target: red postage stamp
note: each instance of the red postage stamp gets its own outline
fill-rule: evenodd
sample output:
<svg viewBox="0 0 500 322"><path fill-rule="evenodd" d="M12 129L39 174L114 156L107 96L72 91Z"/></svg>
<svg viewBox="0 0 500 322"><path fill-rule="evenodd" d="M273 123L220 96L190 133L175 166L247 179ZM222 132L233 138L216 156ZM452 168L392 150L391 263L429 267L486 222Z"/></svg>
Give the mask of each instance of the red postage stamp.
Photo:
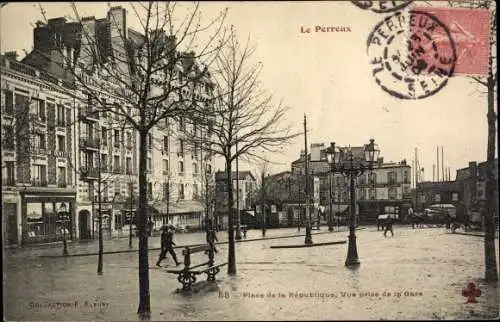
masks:
<svg viewBox="0 0 500 322"><path fill-rule="evenodd" d="M490 18L490 11L482 9L476 9L432 7L422 7L414 9L429 13L441 21L447 28L454 43L457 57L454 74L459 74L472 75L487 75L488 71L489 38ZM448 35L443 34L441 29L432 34L432 42L427 42L430 44L435 44L439 47L443 48L450 45L448 39ZM410 28L418 28L418 26L411 26ZM429 53L433 51L426 51Z"/></svg>

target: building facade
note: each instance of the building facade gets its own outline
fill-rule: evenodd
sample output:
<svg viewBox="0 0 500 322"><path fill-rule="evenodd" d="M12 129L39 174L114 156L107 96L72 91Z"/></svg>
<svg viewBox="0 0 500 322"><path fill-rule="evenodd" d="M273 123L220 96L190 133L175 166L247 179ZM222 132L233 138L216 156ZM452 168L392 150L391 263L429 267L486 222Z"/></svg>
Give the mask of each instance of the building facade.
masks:
<svg viewBox="0 0 500 322"><path fill-rule="evenodd" d="M2 208L4 213L2 222L4 245L21 245L62 240L62 232L65 228L69 238L77 238L77 220L75 216L76 202L76 180L72 165L76 157L76 139L73 124L75 117L74 99L61 89L64 85L61 80L17 61L14 53L1 56L1 68L2 154ZM70 222L62 224L58 219L58 213L63 205L70 214Z"/></svg>
<svg viewBox="0 0 500 322"><path fill-rule="evenodd" d="M19 63L12 53L2 57L2 113L2 134L16 139L6 141L2 139L2 194L7 215L2 223L10 244L59 240L61 228L55 216L62 203L66 204L71 220L67 225L68 236L72 239L87 239L97 236L99 209L102 214L104 234L115 235L127 234L135 226L134 215L137 208L139 155L137 131L125 122L126 114L134 118L132 107L114 91L104 90L108 86L116 88L116 84L110 81L103 86L103 71L96 67L96 59L82 54L92 45L82 34L82 27L95 39L103 61L123 54L123 30L132 41L137 41L141 35L126 26L126 11L120 7L112 7L105 18L83 17L81 23L67 22L65 18L50 19L46 25L38 21L34 33L34 49ZM201 226L202 217L206 212L206 204L202 199L208 186L213 185L213 158L208 152L203 140L209 133L181 118L166 118L149 130L147 160L148 196L150 220L157 229L164 224ZM210 75L206 75L183 89L185 95L206 103L213 90ZM176 70L182 77L187 64L195 64L193 53L187 53ZM16 114L28 108L32 117L27 123L16 120ZM187 138L188 131L200 134L200 141L195 143ZM29 129L19 128L22 123L29 125Z"/></svg>

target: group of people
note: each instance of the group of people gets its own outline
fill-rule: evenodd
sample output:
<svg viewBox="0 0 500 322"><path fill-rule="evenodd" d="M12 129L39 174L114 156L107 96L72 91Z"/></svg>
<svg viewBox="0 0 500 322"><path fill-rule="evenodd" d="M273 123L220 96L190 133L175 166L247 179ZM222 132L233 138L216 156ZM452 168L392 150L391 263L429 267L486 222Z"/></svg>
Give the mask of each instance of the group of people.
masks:
<svg viewBox="0 0 500 322"><path fill-rule="evenodd" d="M161 262L167 257L167 253L169 253L175 262L176 266L181 265L177 258L177 256L173 247L176 245L173 239L173 235L175 231L175 227L171 226L165 226L162 228L161 241L161 250L156 266L161 267ZM218 240L215 229L207 229L206 239L207 243L211 246L214 252L218 252L215 246L215 242L218 242Z"/></svg>

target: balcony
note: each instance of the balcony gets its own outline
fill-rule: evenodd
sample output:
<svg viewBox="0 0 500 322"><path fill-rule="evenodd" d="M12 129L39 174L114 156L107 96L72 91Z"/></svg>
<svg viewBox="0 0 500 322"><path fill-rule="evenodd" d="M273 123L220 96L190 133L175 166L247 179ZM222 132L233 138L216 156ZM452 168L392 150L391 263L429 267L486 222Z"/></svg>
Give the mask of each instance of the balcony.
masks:
<svg viewBox="0 0 500 322"><path fill-rule="evenodd" d="M94 122L98 122L99 120L99 111L96 109L89 107L85 108L84 108L79 111L79 119L82 121Z"/></svg>
<svg viewBox="0 0 500 322"><path fill-rule="evenodd" d="M99 168L95 167L91 167L83 166L84 167L80 167L80 180L87 180L98 179L99 177Z"/></svg>
<svg viewBox="0 0 500 322"><path fill-rule="evenodd" d="M47 187L47 183L46 179L35 179L31 180L31 182L32 186L43 187Z"/></svg>
<svg viewBox="0 0 500 322"><path fill-rule="evenodd" d="M119 167L113 167L112 173L113 172L115 174L120 174L122 173L122 169Z"/></svg>
<svg viewBox="0 0 500 322"><path fill-rule="evenodd" d="M30 146L29 149L29 153L32 155L45 155L47 154L47 150L43 147L35 146Z"/></svg>
<svg viewBox="0 0 500 322"><path fill-rule="evenodd" d="M81 137L79 141L79 144L80 148L86 149L90 149L99 150L100 146L100 140L99 138L95 138Z"/></svg>

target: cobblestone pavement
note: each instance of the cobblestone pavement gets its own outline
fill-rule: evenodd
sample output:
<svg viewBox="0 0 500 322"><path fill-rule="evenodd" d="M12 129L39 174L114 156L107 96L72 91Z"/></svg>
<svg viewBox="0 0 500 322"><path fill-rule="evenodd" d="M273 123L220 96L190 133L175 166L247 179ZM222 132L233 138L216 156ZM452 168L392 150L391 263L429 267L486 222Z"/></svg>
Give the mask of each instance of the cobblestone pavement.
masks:
<svg viewBox="0 0 500 322"><path fill-rule="evenodd" d="M414 319L434 320L441 319L493 319L498 317L499 299L498 287L482 283L484 269L483 238L448 233L442 228L413 229L395 226L395 236L384 238L382 233L371 227L357 232L358 253L362 264L355 270L344 267L347 245L336 245L289 249L271 249L270 245L301 244L304 238L300 237L257 241L237 244L237 276L228 276L225 268L218 274L216 282L205 282L203 276L195 286L196 292L186 294L177 291L179 284L175 275L166 273L165 268L153 268L158 252L150 253L150 283L152 320L255 320ZM120 253L104 256L104 275L96 275L96 258L91 256L63 258L29 258L18 256L6 257L4 263L4 317L9 320L137 320L138 286L137 253ZM472 280L482 292L476 303L467 304L461 290ZM313 242L347 240L347 232L313 235ZM225 261L227 257L227 245L219 245L220 252L215 261ZM193 263L202 260L203 255L193 258ZM172 266L172 259L166 259L165 264ZM182 236L178 235L177 240L180 244Z"/></svg>

